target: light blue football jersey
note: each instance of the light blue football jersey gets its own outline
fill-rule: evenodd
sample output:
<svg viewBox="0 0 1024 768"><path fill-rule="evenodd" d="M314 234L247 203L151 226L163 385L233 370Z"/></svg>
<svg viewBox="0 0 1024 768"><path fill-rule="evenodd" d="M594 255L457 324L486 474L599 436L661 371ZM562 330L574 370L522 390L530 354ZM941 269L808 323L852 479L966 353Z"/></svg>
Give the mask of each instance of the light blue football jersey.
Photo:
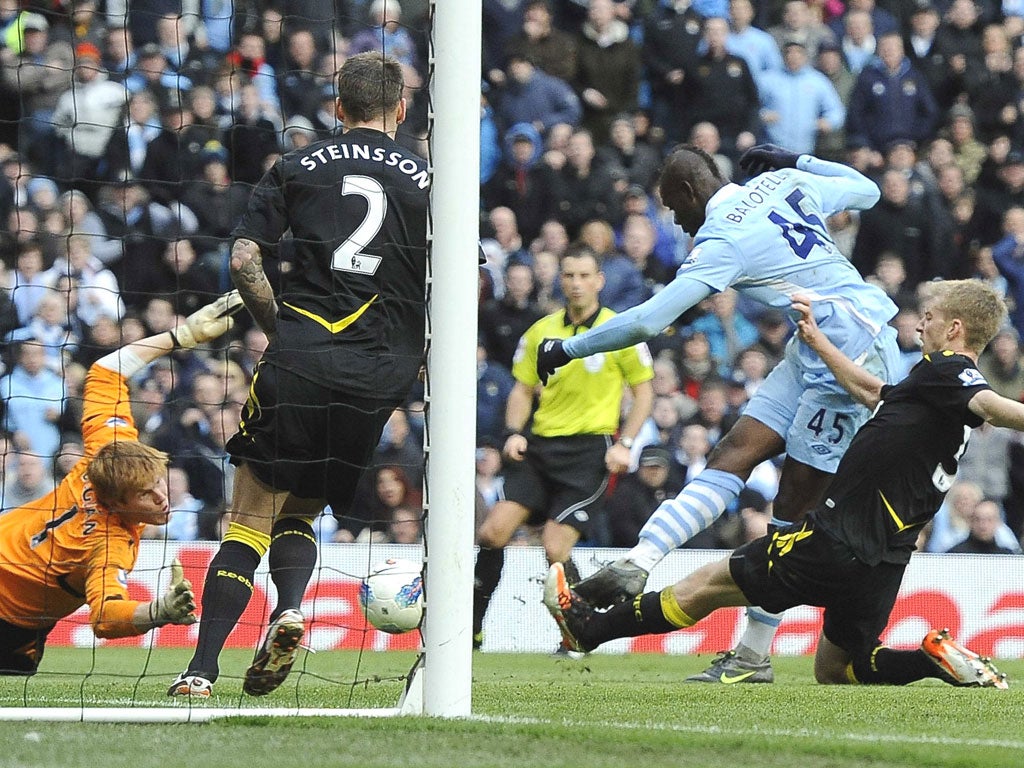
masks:
<svg viewBox="0 0 1024 768"><path fill-rule="evenodd" d="M706 296L730 287L763 304L789 312L794 294L810 298L818 326L845 355L856 361L870 346L898 309L882 290L865 282L848 260L839 251L826 230L825 218L838 210L871 208L880 197L877 184L850 167L803 155L798 165L809 170L785 169L761 174L743 185L726 184L707 203L706 221L697 232L693 247L671 284L645 303L624 312L610 322L566 342L566 351L575 358L623 346L654 336ZM816 354L801 343L801 360L809 369L826 368Z"/></svg>

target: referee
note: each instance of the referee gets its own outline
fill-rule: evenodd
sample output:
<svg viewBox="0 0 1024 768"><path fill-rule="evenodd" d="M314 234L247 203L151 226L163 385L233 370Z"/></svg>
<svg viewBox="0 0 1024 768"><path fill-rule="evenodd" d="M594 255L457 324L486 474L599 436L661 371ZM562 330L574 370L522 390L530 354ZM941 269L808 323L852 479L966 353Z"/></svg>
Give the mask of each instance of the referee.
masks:
<svg viewBox="0 0 1024 768"><path fill-rule="evenodd" d="M251 598L253 573L268 548L271 576L279 596L266 637L245 676L243 691L260 696L276 689L288 674L306 627L299 607L318 555L311 521L328 503L337 517L347 515L361 471L368 465L390 413L403 403L418 373L423 356L425 322L426 226L429 180L426 163L395 142L395 131L406 115L401 66L395 59L371 52L350 57L338 72L336 114L344 126L343 134L282 156L260 181L237 228L230 261L231 276L252 316L271 341L256 370L239 429L226 446L236 470L229 526L206 575L197 648L188 666L171 687L168 695L208 697L218 674L218 655ZM276 298L263 268L263 256L273 253L287 231L293 240L295 260Z"/></svg>
<svg viewBox="0 0 1024 768"><path fill-rule="evenodd" d="M651 410L653 369L649 351L644 343L572 362L560 369L542 389L536 371L536 351L543 338L567 338L605 322L616 313L600 304L598 295L605 283L598 256L586 245L574 244L561 259L560 278L567 308L537 320L521 337L511 369L516 381L506 407L505 473L504 498L496 503L478 530L479 553L475 565L473 647L482 647L484 617L504 564L504 548L522 524L543 525L542 542L549 562L567 562L571 567L570 552L578 540L588 535L590 521L606 490L609 474L628 470L632 443ZM617 441L612 438L619 429L624 384L630 387L633 400ZM539 405L532 409L539 388Z"/></svg>

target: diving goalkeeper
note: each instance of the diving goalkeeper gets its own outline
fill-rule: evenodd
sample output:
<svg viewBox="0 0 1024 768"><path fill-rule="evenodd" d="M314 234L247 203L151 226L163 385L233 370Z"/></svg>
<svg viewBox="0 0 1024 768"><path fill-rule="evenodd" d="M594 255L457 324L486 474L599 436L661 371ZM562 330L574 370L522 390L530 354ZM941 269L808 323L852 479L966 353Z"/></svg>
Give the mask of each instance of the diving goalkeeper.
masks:
<svg viewBox="0 0 1024 768"><path fill-rule="evenodd" d="M172 563L170 584L163 595L145 603L129 599L126 577L137 561L140 533L145 525L165 525L170 515L166 474L168 455L139 442L131 412L126 380L152 361L179 348L191 348L220 336L233 326L232 314L243 306L235 290L194 313L171 332L165 332L134 342L106 355L91 366L85 384L82 427L85 455L50 494L0 515L0 675L34 675L40 664L48 635L58 621L88 604L91 625L97 637L114 638L139 635L166 624L188 625L197 621L195 597L178 561Z"/></svg>

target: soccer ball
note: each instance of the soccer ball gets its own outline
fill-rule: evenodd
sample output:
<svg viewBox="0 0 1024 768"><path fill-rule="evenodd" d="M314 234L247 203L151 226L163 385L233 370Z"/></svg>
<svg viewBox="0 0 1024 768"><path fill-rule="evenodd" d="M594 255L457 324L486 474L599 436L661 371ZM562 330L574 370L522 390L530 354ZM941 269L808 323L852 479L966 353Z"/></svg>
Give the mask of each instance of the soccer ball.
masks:
<svg viewBox="0 0 1024 768"><path fill-rule="evenodd" d="M376 565L362 582L359 593L360 603L367 619L378 630L393 634L400 634L414 629L419 626L423 613L423 591L421 565L411 561L391 558Z"/></svg>

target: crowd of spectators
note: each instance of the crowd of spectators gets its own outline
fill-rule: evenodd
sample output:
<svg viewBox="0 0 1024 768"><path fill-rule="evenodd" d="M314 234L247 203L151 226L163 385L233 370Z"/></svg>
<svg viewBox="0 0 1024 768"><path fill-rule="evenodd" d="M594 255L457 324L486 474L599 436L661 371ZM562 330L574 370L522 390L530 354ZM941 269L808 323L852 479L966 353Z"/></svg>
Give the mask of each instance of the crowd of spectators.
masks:
<svg viewBox="0 0 1024 768"><path fill-rule="evenodd" d="M476 476L481 513L501 495L500 441L513 356L521 333L540 316L560 308L559 258L571 241L584 240L601 255L606 279L601 302L619 312L646 299L670 281L691 246L655 193L661 158L680 140L700 146L738 183L737 158L762 140L852 165L878 181L883 199L869 212L837 214L827 222L836 245L866 277L882 286L901 307L895 321L907 369L916 361L917 286L934 278L980 277L1005 294L1013 320L982 358L981 368L997 392L1024 398L1020 337L1024 328L1024 5L1005 0L485 0L481 73L481 241ZM338 133L332 76L348 54L380 49L403 62L410 110L397 140L423 155L429 154L427 3L422 0L290 0L212 3L178 0L0 0L0 336L2 340L1 509L47 491L82 451L77 429L84 372L94 360L118 345L158 332L229 287L226 266L231 230L259 177L281 154ZM631 545L642 513L693 475L779 358L793 328L783 314L745 303L727 290L685 314L651 344L656 366L654 414L634 447L634 473L619 479L590 544ZM143 439L173 454L172 495L179 518L161 536L216 539L232 473L224 451L267 338L244 321L226 346L201 353L180 352L154 363L134 380L137 419ZM322 523L319 535L341 541L419 537L423 417L417 394L391 421L358 496L356 519ZM961 473L1000 514L1005 549L1024 529L1024 446L1004 429L976 429ZM777 486L777 468L769 461L753 475L741 505L693 545L729 546L761 531ZM984 539L985 519L961 509L947 546ZM287 239L268 261L283 274L291 265Z"/></svg>

